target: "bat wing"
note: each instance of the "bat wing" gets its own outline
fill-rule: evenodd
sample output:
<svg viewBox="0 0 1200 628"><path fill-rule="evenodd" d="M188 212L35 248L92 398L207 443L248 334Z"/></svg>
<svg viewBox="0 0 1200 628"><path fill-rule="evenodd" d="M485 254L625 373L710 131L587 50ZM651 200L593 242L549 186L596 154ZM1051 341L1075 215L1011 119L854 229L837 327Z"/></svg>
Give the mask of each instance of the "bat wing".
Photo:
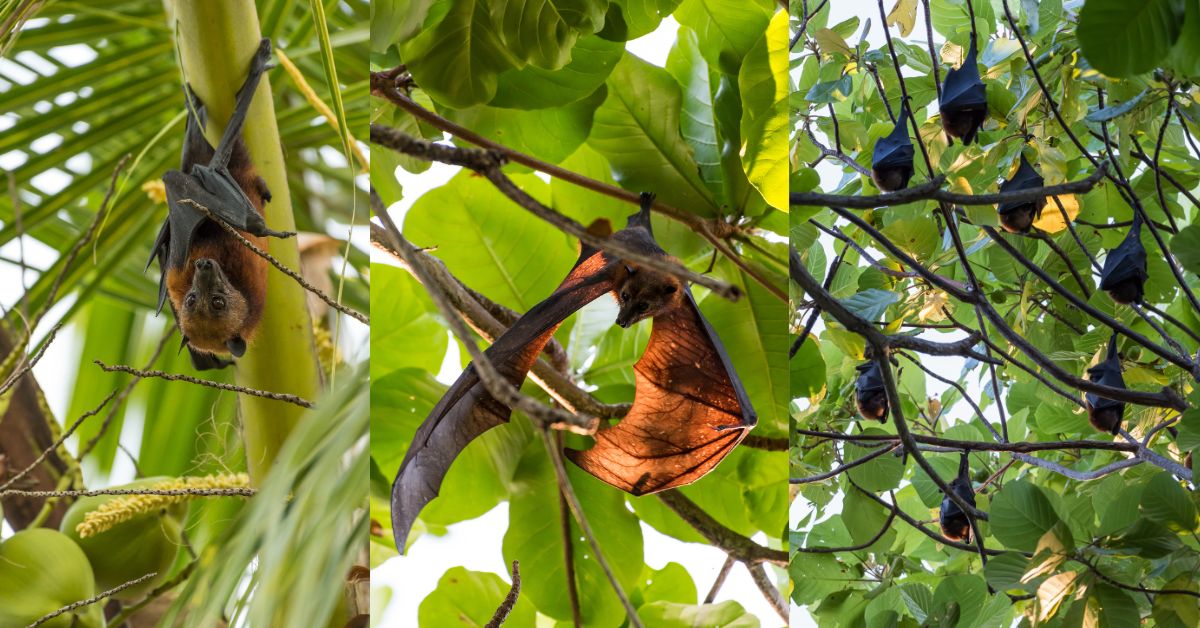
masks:
<svg viewBox="0 0 1200 628"><path fill-rule="evenodd" d="M1088 369L1089 379L1093 382L1112 387L1125 389L1126 385L1123 379L1121 362L1116 345L1116 338L1115 333L1110 342L1105 360ZM1123 406L1123 402L1106 398L1093 393L1086 393L1085 398L1088 404L1098 411L1109 408Z"/></svg>
<svg viewBox="0 0 1200 628"><path fill-rule="evenodd" d="M1110 289L1124 282L1134 278L1144 282L1147 278L1147 257L1145 249L1142 244L1137 230L1131 230L1122 243L1112 250L1105 259L1101 275L1100 288L1104 290Z"/></svg>
<svg viewBox="0 0 1200 628"><path fill-rule="evenodd" d="M1005 192L1038 188L1044 186L1044 179L1022 154L1020 158L1020 164L1012 178L1002 183L1000 187L1000 192ZM1015 209L1029 205L1031 201L1014 201L999 203L997 210L1001 213L1006 213Z"/></svg>
<svg viewBox="0 0 1200 628"><path fill-rule="evenodd" d="M857 394L861 397L880 392L884 390L884 385L882 375L880 371L878 363L873 360L855 367L861 373L856 382L856 386Z"/></svg>
<svg viewBox="0 0 1200 628"><path fill-rule="evenodd" d="M974 39L972 39L968 53L960 67L949 70L943 86L942 95L939 105L940 109L959 109L986 106L986 89L980 78L976 61L977 51Z"/></svg>
<svg viewBox="0 0 1200 628"><path fill-rule="evenodd" d="M874 148L872 164L872 168L889 168L911 166L914 156L914 151L908 132L908 115L907 108L903 108L893 130L889 135L878 140Z"/></svg>
<svg viewBox="0 0 1200 628"><path fill-rule="evenodd" d="M699 311L689 289L685 288L681 305L654 318L651 336L646 351L635 365L636 390L634 403L628 415L614 427L602 428L596 435L596 444L586 451L567 450L567 457L593 476L633 495L643 495L690 484L712 470L757 423L757 417L717 335Z"/></svg>
<svg viewBox="0 0 1200 628"><path fill-rule="evenodd" d="M398 550L403 554L409 531L423 507L438 495L442 481L454 460L471 441L488 430L508 421L512 410L489 395L472 364L458 378L420 426L402 462L392 487L392 527ZM520 318L484 352L499 373L515 386L519 386L558 326L571 314L612 289L612 271L614 264L605 254L586 247L572 271L551 296L536 305Z"/></svg>

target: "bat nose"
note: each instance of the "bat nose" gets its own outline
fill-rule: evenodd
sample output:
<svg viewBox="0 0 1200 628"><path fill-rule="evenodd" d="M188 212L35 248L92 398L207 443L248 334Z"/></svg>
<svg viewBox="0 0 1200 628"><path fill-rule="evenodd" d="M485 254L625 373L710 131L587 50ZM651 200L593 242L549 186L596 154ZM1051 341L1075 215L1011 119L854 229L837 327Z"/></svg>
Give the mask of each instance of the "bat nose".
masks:
<svg viewBox="0 0 1200 628"><path fill-rule="evenodd" d="M211 259L207 258L197 259L194 263L194 267L198 270L212 270L214 263Z"/></svg>

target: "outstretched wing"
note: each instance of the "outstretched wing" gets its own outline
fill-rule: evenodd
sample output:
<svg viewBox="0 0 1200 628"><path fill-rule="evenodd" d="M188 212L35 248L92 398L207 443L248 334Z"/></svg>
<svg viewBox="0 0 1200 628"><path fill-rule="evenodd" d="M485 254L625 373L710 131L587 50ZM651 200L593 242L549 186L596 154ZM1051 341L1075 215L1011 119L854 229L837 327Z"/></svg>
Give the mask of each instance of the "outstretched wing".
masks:
<svg viewBox="0 0 1200 628"><path fill-rule="evenodd" d="M652 332L646 351L635 365L636 388L634 403L628 415L615 426L599 430L594 447L584 451L566 450L567 458L594 476L618 488L637 496L690 484L711 471L757 423L757 417L717 335L697 307L689 289L685 289L681 305L654 318Z"/></svg>
<svg viewBox="0 0 1200 628"><path fill-rule="evenodd" d="M448 469L467 444L486 431L508 421L512 410L489 395L472 364L462 374L438 403L419 428L402 462L392 488L392 525L397 547L403 554L409 532L416 518L427 503L437 496ZM603 253L584 246L584 251L571 272L556 291L521 317L484 352L499 373L515 386L519 386L558 326L571 314L612 289L613 262Z"/></svg>

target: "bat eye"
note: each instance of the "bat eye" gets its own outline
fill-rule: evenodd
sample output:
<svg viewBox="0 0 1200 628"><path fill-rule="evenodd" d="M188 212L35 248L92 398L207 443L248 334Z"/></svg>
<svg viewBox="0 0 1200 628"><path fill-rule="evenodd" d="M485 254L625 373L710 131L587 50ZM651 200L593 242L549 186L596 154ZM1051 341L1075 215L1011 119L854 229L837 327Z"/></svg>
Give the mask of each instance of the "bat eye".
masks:
<svg viewBox="0 0 1200 628"><path fill-rule="evenodd" d="M223 310L226 305L225 297L217 296L212 299L211 304L214 309L219 310Z"/></svg>
<svg viewBox="0 0 1200 628"><path fill-rule="evenodd" d="M630 299L630 295L628 291L625 291L621 293L620 297L622 301L627 301Z"/></svg>
<svg viewBox="0 0 1200 628"><path fill-rule="evenodd" d="M668 285L665 289L663 293L665 295L669 295L674 293L677 291L677 287L673 285Z"/></svg>
<svg viewBox="0 0 1200 628"><path fill-rule="evenodd" d="M196 303L196 296L190 293L185 299L184 306L190 309L194 307Z"/></svg>
<svg viewBox="0 0 1200 628"><path fill-rule="evenodd" d="M644 312L648 310L648 304L644 302L640 303L637 307L637 311L640 312Z"/></svg>

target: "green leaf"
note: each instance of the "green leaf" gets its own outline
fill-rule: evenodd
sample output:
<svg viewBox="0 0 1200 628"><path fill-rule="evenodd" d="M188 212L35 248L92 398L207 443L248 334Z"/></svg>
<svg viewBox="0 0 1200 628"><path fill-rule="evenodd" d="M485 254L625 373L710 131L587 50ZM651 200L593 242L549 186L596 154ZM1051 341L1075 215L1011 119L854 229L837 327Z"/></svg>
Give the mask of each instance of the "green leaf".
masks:
<svg viewBox="0 0 1200 628"><path fill-rule="evenodd" d="M1024 480L1020 480L1007 483L992 499L989 524L993 535L1007 547L1025 551L1034 551L1040 538L1060 521L1051 504L1041 488Z"/></svg>
<svg viewBox="0 0 1200 628"><path fill-rule="evenodd" d="M868 462L848 470L849 477L865 489L872 492L880 493L897 488L904 473L904 463L893 452L875 458ZM847 443L845 457L847 462L859 459L871 453L878 451L878 447L870 448ZM863 430L863 434L880 435L888 434L884 430L874 427Z"/></svg>
<svg viewBox="0 0 1200 628"><path fill-rule="evenodd" d="M406 217L403 228L408 239L418 246L437 247L433 253L445 263L450 271L467 285L479 290L502 305L524 312L553 292L572 266L578 254L575 241L516 205L485 179L464 173L456 176L446 185L424 194L414 205ZM532 175L512 175L513 182L534 197L545 203L547 185ZM538 264L529 264L529 251L538 251Z"/></svg>
<svg viewBox="0 0 1200 628"><path fill-rule="evenodd" d="M1193 2L1185 2L1185 17L1182 24L1182 29L1179 37L1167 58L1166 65L1175 71L1178 75L1194 79L1200 76L1200 4Z"/></svg>
<svg viewBox="0 0 1200 628"><path fill-rule="evenodd" d="M557 69L562 67L571 59L571 50L580 34L592 34L602 24L607 4L606 0L504 0L500 2L491 2L491 13L509 50L519 59L546 69Z"/></svg>
<svg viewBox="0 0 1200 628"><path fill-rule="evenodd" d="M591 130L595 111L605 99L606 90L601 86L589 97L558 107L530 110L514 110L482 105L464 109L440 111L444 116L460 125L510 148L550 163L559 163L572 154L587 138ZM474 147L469 141L457 140L459 146Z"/></svg>
<svg viewBox="0 0 1200 628"><path fill-rule="evenodd" d="M593 95L606 80L623 54L623 49L618 43L607 41L596 36L580 38L572 49L572 58L568 64L558 70L549 70L532 65L505 71L499 77L495 95L488 104L493 107L501 107L519 109L539 109L566 105Z"/></svg>
<svg viewBox="0 0 1200 628"><path fill-rule="evenodd" d="M372 0L370 27L371 51L377 53L383 53L393 45L397 45L408 39L419 30L435 0Z"/></svg>
<svg viewBox="0 0 1200 628"><path fill-rule="evenodd" d="M1132 626L1141 624L1141 615L1137 604L1128 592L1101 582L1096 585L1091 591L1091 599L1095 601L1098 606L1097 615L1101 619L1099 626L1106 627Z"/></svg>
<svg viewBox="0 0 1200 628"><path fill-rule="evenodd" d="M722 179L721 148L718 136L714 98L716 91L716 73L710 69L700 53L696 33L689 28L680 28L675 44L668 55L665 67L679 83L683 92L681 132L691 149L700 170L700 175L715 197L728 198L724 192L725 183Z"/></svg>
<svg viewBox="0 0 1200 628"><path fill-rule="evenodd" d="M416 82L438 102L457 108L464 108L489 102L496 94L499 73L524 65L506 46L499 25L495 23L488 3L481 0L462 0L442 3L449 8L443 18L434 25L427 25L417 35L402 46L402 56Z"/></svg>
<svg viewBox="0 0 1200 628"><path fill-rule="evenodd" d="M1181 265L1187 270L1195 274L1200 274L1200 226L1194 225L1189 225L1180 230L1171 240L1170 245L1171 250Z"/></svg>
<svg viewBox="0 0 1200 628"><path fill-rule="evenodd" d="M453 617L456 622L466 625L482 626L488 623L508 593L511 585L497 574L486 572L472 571L460 566L455 566L446 571L438 582L438 587L422 601L418 610L418 621L420 626L442 626ZM536 624L536 611L533 605L524 595L520 595L504 623L505 627L522 628L533 628ZM523 568L521 576L527 577Z"/></svg>
<svg viewBox="0 0 1200 628"><path fill-rule="evenodd" d="M1188 493L1169 472L1161 472L1152 477L1146 486L1142 496L1141 508L1144 515L1153 520L1167 524L1175 529L1187 532L1195 531L1197 523L1197 510Z"/></svg>
<svg viewBox="0 0 1200 628"><path fill-rule="evenodd" d="M795 356L789 359L790 371L790 385L792 398L802 398L811 397L819 393L825 387L826 379L826 365L814 338L810 335L800 347Z"/></svg>
<svg viewBox="0 0 1200 628"><path fill-rule="evenodd" d="M690 28L698 33L701 52L711 68L718 68L726 74L736 75L741 64L755 43L761 39L771 17L772 3L761 0L684 0L674 14L679 23Z"/></svg>
<svg viewBox="0 0 1200 628"><path fill-rule="evenodd" d="M503 541L503 553L506 561L519 560L524 574L522 597L527 597L541 613L562 621L570 621L572 612L568 596L564 595L563 541L558 486L546 451L540 438L533 439L521 461L514 478L514 490L509 505L509 526ZM632 591L643 568L643 539L637 518L624 507L624 494L567 463L568 475L605 558L625 591ZM617 626L625 616L625 612L595 558L593 548L584 541L577 525L572 521L572 539L577 583L584 624Z"/></svg>
<svg viewBox="0 0 1200 628"><path fill-rule="evenodd" d="M734 601L728 600L718 604L688 605L665 602L655 602L645 605L638 609L639 618L647 625L664 628L696 628L702 626L720 626L724 628L758 628L761 624L756 617L748 613L741 605Z"/></svg>
<svg viewBox="0 0 1200 628"><path fill-rule="evenodd" d="M655 30L664 18L670 15L679 4L681 0L612 0L606 13L604 28L597 34L605 39L616 42L623 42L639 38Z"/></svg>
<svg viewBox="0 0 1200 628"><path fill-rule="evenodd" d="M900 300L900 296L894 292L872 288L855 294L848 298L842 300L842 304L853 313L872 323L883 320L888 307Z"/></svg>
<svg viewBox="0 0 1200 628"><path fill-rule="evenodd" d="M1109 76L1128 77L1153 69L1165 58L1180 34L1183 18L1173 0L1146 0L1139 2L1128 2L1124 0L1088 0L1080 11L1078 33L1082 54L1093 67Z"/></svg>
<svg viewBox="0 0 1200 628"><path fill-rule="evenodd" d="M660 199L672 205L707 216L713 215L716 208L715 200L699 176L698 167L680 132L681 92L679 86L667 71L649 64L627 53L609 78L607 99L596 113L589 144L609 160L616 179L625 189L636 191L655 191Z"/></svg>
<svg viewBox="0 0 1200 628"><path fill-rule="evenodd" d="M738 80L742 102L741 136L746 146L742 161L748 179L772 207L784 211L788 210L787 198L789 161L788 156L788 137L789 115L788 105L789 83L787 74L788 62L788 22L786 13L777 11L766 31L750 51L741 67Z"/></svg>
<svg viewBox="0 0 1200 628"><path fill-rule="evenodd" d="M696 586L691 575L683 565L675 562L669 562L661 569L655 570L645 567L647 574L643 579L645 583L640 592L644 602L667 602L685 604L696 604L698 600L698 595Z"/></svg>
<svg viewBox="0 0 1200 628"><path fill-rule="evenodd" d="M997 556L990 557L984 569L984 573L988 584L998 591L1004 591L1023 588L1022 580L1028 568L1029 560L1017 552L1006 552Z"/></svg>
<svg viewBox="0 0 1200 628"><path fill-rule="evenodd" d="M444 325L434 313L434 306L419 283L406 271L393 266L378 264L372 270L373 284L371 310L372 315L379 324L371 337L372 351L371 368L372 378L378 378L396 369L410 367L436 372L442 363L449 339Z"/></svg>
<svg viewBox="0 0 1200 628"><path fill-rule="evenodd" d="M1090 112L1085 118L1086 121L1096 123L1104 122L1118 117L1134 109L1149 92L1149 88L1145 88L1134 97L1118 104L1112 105Z"/></svg>

